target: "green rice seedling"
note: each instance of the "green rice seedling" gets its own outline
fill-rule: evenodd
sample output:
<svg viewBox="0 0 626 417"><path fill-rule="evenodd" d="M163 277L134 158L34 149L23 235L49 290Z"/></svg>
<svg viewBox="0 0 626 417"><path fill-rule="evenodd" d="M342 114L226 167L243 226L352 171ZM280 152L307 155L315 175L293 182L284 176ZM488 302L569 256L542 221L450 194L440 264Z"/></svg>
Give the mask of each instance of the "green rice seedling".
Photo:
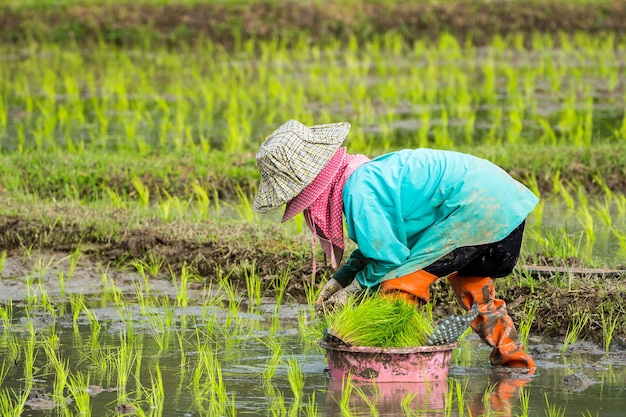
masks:
<svg viewBox="0 0 626 417"><path fill-rule="evenodd" d="M125 203L122 197L115 191L109 187L107 186L103 186L102 189L107 197L110 204L117 208L121 208L125 206Z"/></svg>
<svg viewBox="0 0 626 417"><path fill-rule="evenodd" d="M519 323L519 333L520 339L526 348L532 325L532 324L538 310L538 302L530 299L527 299L524 304L523 314Z"/></svg>
<svg viewBox="0 0 626 417"><path fill-rule="evenodd" d="M595 218L599 219L602 224L609 229L612 226L613 222L610 205L611 197L606 197L603 199L594 201L594 205L591 210Z"/></svg>
<svg viewBox="0 0 626 417"><path fill-rule="evenodd" d="M270 354L269 358L266 362L265 366L262 371L263 383L266 390L273 391L272 379L275 375L276 371L282 360L282 348L280 342L274 337L267 337L263 339L259 339L260 342L267 347Z"/></svg>
<svg viewBox="0 0 626 417"><path fill-rule="evenodd" d="M619 250L617 251L621 254L626 254L626 232L624 232L616 227L612 227L611 230L612 233L618 241L619 245Z"/></svg>
<svg viewBox="0 0 626 417"><path fill-rule="evenodd" d="M166 220L179 219L185 218L186 214L190 212L189 202L182 200L176 196L171 196L165 191L162 192L167 196L167 198L157 203L160 217Z"/></svg>
<svg viewBox="0 0 626 417"><path fill-rule="evenodd" d="M559 228L553 231L549 230L545 231L543 236L538 236L537 241L540 247L544 248L544 252L547 256L551 256L557 259L567 259L573 257L578 257L581 253L580 249L583 236L579 233L573 236L564 228Z"/></svg>
<svg viewBox="0 0 626 417"><path fill-rule="evenodd" d="M22 343L21 350L22 348L22 353L24 373L24 379L27 386L31 387L34 381L35 375L37 371L35 364L37 351L36 347L37 341L35 328L32 319L28 316L28 337L25 343Z"/></svg>
<svg viewBox="0 0 626 417"><path fill-rule="evenodd" d="M29 304L36 304L38 296L37 292L32 292L32 287L35 283L39 284L39 288L42 288L41 281L45 275L48 270L58 263L53 256L51 257L39 256L35 261L31 272L28 276L26 281L27 291L27 297Z"/></svg>
<svg viewBox="0 0 626 417"><path fill-rule="evenodd" d="M219 287L226 295L228 303L228 314L225 325L227 327L231 325L233 321L237 319L241 304L242 300L237 289L233 283L229 279L230 274L229 274L219 280Z"/></svg>
<svg viewBox="0 0 626 417"><path fill-rule="evenodd" d="M164 263L164 258L160 256L153 253L148 253L148 259L134 259L130 262L132 266L133 265L144 281L146 292L149 292L149 278L156 277L159 273Z"/></svg>
<svg viewBox="0 0 626 417"><path fill-rule="evenodd" d="M176 308L175 306L170 306L170 301L169 297L165 296L160 298L161 302L159 303L163 310L163 319L162 321L164 330L170 330L174 325L175 312Z"/></svg>
<svg viewBox="0 0 626 417"><path fill-rule="evenodd" d="M318 326L312 324L309 320L309 314L307 310L297 310L298 328L298 333L302 342L307 343L316 343L316 339L317 341L321 335L318 330ZM310 337L313 335L319 337Z"/></svg>
<svg viewBox="0 0 626 417"><path fill-rule="evenodd" d="M192 186L193 195L195 196L198 208L199 218L207 218L210 205L210 199L207 191L198 182L194 182Z"/></svg>
<svg viewBox="0 0 626 417"><path fill-rule="evenodd" d="M135 319L133 311L127 304L120 304L115 307L117 313L119 318L123 322L124 326L121 332L125 339L128 343L133 343L135 340Z"/></svg>
<svg viewBox="0 0 626 417"><path fill-rule="evenodd" d="M70 308L72 312L72 322L74 325L74 333L79 334L78 327L78 319L82 311L85 299L85 296L82 292L77 294L70 294Z"/></svg>
<svg viewBox="0 0 626 417"><path fill-rule="evenodd" d="M297 359L293 356L287 359L286 365L287 369L287 377L290 387L295 399L299 402L302 398L305 381L305 377L298 363Z"/></svg>
<svg viewBox="0 0 626 417"><path fill-rule="evenodd" d="M530 391L527 389L520 389L519 396L519 411L516 411L515 414L516 417L529 417L530 399Z"/></svg>
<svg viewBox="0 0 626 417"><path fill-rule="evenodd" d="M141 310L142 315L147 315L148 300L146 296L146 291L144 291L144 284L138 281L134 281L132 284L133 293L139 306Z"/></svg>
<svg viewBox="0 0 626 417"><path fill-rule="evenodd" d="M68 275L67 279L71 279L79 262L82 255L82 252L80 248L76 248L72 253L70 256L69 260Z"/></svg>
<svg viewBox="0 0 626 417"><path fill-rule="evenodd" d="M117 377L117 388L121 397L125 398L127 394L127 388L129 379L132 373L132 368L141 361L142 349L141 347L136 347L129 344L124 335L120 336L120 345L116 353L115 366Z"/></svg>
<svg viewBox="0 0 626 417"><path fill-rule="evenodd" d="M251 307L259 306L261 303L261 292L262 284L260 275L256 272L256 266L254 260L251 265L242 265L243 272L245 277L248 299Z"/></svg>
<svg viewBox="0 0 626 417"><path fill-rule="evenodd" d="M146 208L149 206L150 200L150 191L148 187L144 185L140 178L134 177L131 181L139 198L139 200L141 207Z"/></svg>
<svg viewBox="0 0 626 417"><path fill-rule="evenodd" d="M274 291L275 305L275 314L277 314L284 297L288 285L290 281L291 276L289 271L286 271L282 274L278 275L274 277L270 283L270 288Z"/></svg>
<svg viewBox="0 0 626 417"><path fill-rule="evenodd" d="M6 363L6 358L3 358L2 362L2 366L0 368L0 386L3 386L5 379L8 374L9 370L9 368Z"/></svg>
<svg viewBox="0 0 626 417"><path fill-rule="evenodd" d="M288 414L287 408L285 404L284 395L282 392L278 391L271 397L271 401L269 405L268 411L268 415L274 417L286 417Z"/></svg>
<svg viewBox="0 0 626 417"><path fill-rule="evenodd" d="M575 200L571 193L570 193L568 184L563 182L561 179L561 172L558 170L554 172L552 180L553 193L559 196L566 205L569 210L574 210L575 206Z"/></svg>
<svg viewBox="0 0 626 417"><path fill-rule="evenodd" d="M91 400L88 388L90 385L90 375L88 372L85 376L82 372L78 372L69 376L69 380L66 386L71 396L78 415L87 417L91 415Z"/></svg>
<svg viewBox="0 0 626 417"><path fill-rule="evenodd" d="M12 327L13 317L13 301L9 300L6 304L0 306L0 319L2 323L3 329L3 333L6 333L10 331Z"/></svg>
<svg viewBox="0 0 626 417"><path fill-rule="evenodd" d="M185 343L186 341L182 332L177 329L176 332L177 340L180 353L180 362L179 367L183 375L186 368L187 362L187 357L185 347Z"/></svg>
<svg viewBox="0 0 626 417"><path fill-rule="evenodd" d="M316 400L316 395L315 397L316 392L314 390L308 398L307 404L304 408L304 409L303 413L305 417L317 417L319 416L318 411L318 406Z"/></svg>
<svg viewBox="0 0 626 417"><path fill-rule="evenodd" d="M22 258L26 261L31 260L33 256L33 245L29 246L30 247L25 247L22 245L21 244L23 253L22 254Z"/></svg>
<svg viewBox="0 0 626 417"><path fill-rule="evenodd" d="M443 408L442 413L445 417L449 417L453 415L452 414L454 404L454 400L455 390L453 385L451 390L450 388L447 392L446 392L444 400L444 404ZM462 412L463 408L459 407L460 412Z"/></svg>
<svg viewBox="0 0 626 417"><path fill-rule="evenodd" d="M18 394L12 389L10 390L6 388L0 391L0 415L8 417L18 417L22 416L25 410L25 404L30 393L30 389L23 390Z"/></svg>
<svg viewBox="0 0 626 417"><path fill-rule="evenodd" d="M555 404L551 404L548 398L547 393L544 393L546 407L545 411L546 417L564 417L565 415L565 409L561 407L557 407Z"/></svg>
<svg viewBox="0 0 626 417"><path fill-rule="evenodd" d="M600 306L599 310L603 339L603 344L605 351L609 352L613 337L618 326L621 322L621 313L615 310L620 306L614 305L612 301L608 300Z"/></svg>
<svg viewBox="0 0 626 417"><path fill-rule="evenodd" d="M66 292L66 285L65 274L62 270L58 270L60 271L57 271L57 281L59 285L60 296L65 298Z"/></svg>
<svg viewBox="0 0 626 417"><path fill-rule="evenodd" d="M596 230L594 217L586 203L580 202L577 207L577 218L582 229L582 235L584 238L584 243L582 246L581 251L587 259L591 258L594 245L596 241Z"/></svg>
<svg viewBox="0 0 626 417"><path fill-rule="evenodd" d="M216 214L219 214L221 211L221 206L219 194L217 189L214 189L213 192L213 208Z"/></svg>
<svg viewBox="0 0 626 417"><path fill-rule="evenodd" d="M341 397L338 403L342 416L350 417L355 415L350 403L355 386L354 380L351 374L348 374L347 377L342 380L342 384Z"/></svg>
<svg viewBox="0 0 626 417"><path fill-rule="evenodd" d="M315 285L315 282L311 281L304 280L302 284L304 289L306 302L307 304L309 314L312 318L315 314L315 302L322 287Z"/></svg>
<svg viewBox="0 0 626 417"><path fill-rule="evenodd" d="M192 384L192 389L195 394L195 399L198 409L203 409L210 411L209 415L225 415L234 402L234 397L229 398L223 378L220 364L216 357L215 353L207 345L202 345L198 350L198 363L195 369Z"/></svg>
<svg viewBox="0 0 626 417"><path fill-rule="evenodd" d="M453 398L456 398L456 402L458 407L459 415L460 416L464 415L464 407L466 403L467 381L464 385L460 380L454 380L451 386L451 390L450 390L453 394ZM484 393L483 402L485 395L489 396Z"/></svg>
<svg viewBox="0 0 626 417"><path fill-rule="evenodd" d="M69 363L61 358L58 353L55 345L51 343L43 343L43 349L46 355L47 361L47 366L52 369L54 376L54 380L52 398L57 404L63 404L65 401L65 392L64 392L69 376Z"/></svg>
<svg viewBox="0 0 626 417"><path fill-rule="evenodd" d="M356 395L364 402L367 407L369 411L369 416L373 417L377 417L380 415L378 411L377 405L377 401L379 396L375 383L372 388L374 392L370 392L370 389L366 390L361 386L355 385L353 390Z"/></svg>
<svg viewBox="0 0 626 417"><path fill-rule="evenodd" d="M159 298L158 304L158 308L154 313L149 315L150 323L149 332L159 347L160 352L161 351L169 347L171 331L174 323L175 309L169 305L169 297L165 296Z"/></svg>
<svg viewBox="0 0 626 417"><path fill-rule="evenodd" d="M151 389L150 393L147 398L147 402L151 410L154 410L154 414L158 416L162 415L165 402L165 393L163 379L161 369L158 361L154 366L154 373L150 370Z"/></svg>
<svg viewBox="0 0 626 417"><path fill-rule="evenodd" d="M415 399L418 395L417 393L413 392L409 392L405 395L404 395L401 401L401 408L404 414L404 415L408 417L413 415L414 411L411 405Z"/></svg>
<svg viewBox="0 0 626 417"><path fill-rule="evenodd" d="M411 304L404 300L378 296L374 294L373 296L352 299L345 308L325 315L328 331L346 343L352 345L378 347L400 347L423 346L433 330L433 323L429 321L422 309L417 309Z"/></svg>
<svg viewBox="0 0 626 417"><path fill-rule="evenodd" d="M490 400L496 387L496 383L488 383L483 392L482 401L485 408L485 416L498 415L497 411L493 410L492 404ZM461 410L465 403L465 399L463 394L462 399L458 400L459 408ZM468 414L471 415L471 411L469 403L467 404L468 410ZM462 412L459 413L462 414Z"/></svg>
<svg viewBox="0 0 626 417"><path fill-rule="evenodd" d="M192 272L191 269L185 261L181 267L180 276L179 276L170 268L170 274L172 277L174 284L176 288L176 307L186 307L188 304L188 292L187 290L189 282L190 277Z"/></svg>
<svg viewBox="0 0 626 417"><path fill-rule="evenodd" d="M7 256L7 252L8 251L4 250L0 253L0 278L2 275L2 271L3 271Z"/></svg>
<svg viewBox="0 0 626 417"><path fill-rule="evenodd" d="M41 282L37 284L37 293L39 296L39 303L38 307L49 312L51 317L56 318L57 316L56 310L48 294L47 286Z"/></svg>
<svg viewBox="0 0 626 417"><path fill-rule="evenodd" d="M577 311L572 314L572 322L568 326L564 340L561 350L564 352L570 344L574 343L578 341L583 331L589 320L589 311Z"/></svg>
<svg viewBox="0 0 626 417"><path fill-rule="evenodd" d="M235 188L235 191L238 199L238 203L236 206L236 210L241 220L244 220L250 223L252 223L258 220L258 214L253 210L252 205L248 196L242 189L238 184Z"/></svg>
<svg viewBox="0 0 626 417"><path fill-rule="evenodd" d="M113 279L108 275L109 274L105 271L101 273L102 293L102 301L105 303L112 303L114 306L119 307L125 304L125 296L121 288L118 287Z"/></svg>

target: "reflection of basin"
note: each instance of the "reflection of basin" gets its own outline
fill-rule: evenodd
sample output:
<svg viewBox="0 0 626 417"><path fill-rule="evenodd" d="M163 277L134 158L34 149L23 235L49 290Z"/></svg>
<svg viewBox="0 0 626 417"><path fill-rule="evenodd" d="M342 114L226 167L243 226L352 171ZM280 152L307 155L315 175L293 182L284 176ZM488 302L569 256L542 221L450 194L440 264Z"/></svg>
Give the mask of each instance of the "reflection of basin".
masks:
<svg viewBox="0 0 626 417"><path fill-rule="evenodd" d="M373 403L379 415L384 416L406 416L408 407L412 410L428 410L429 414L444 410L448 391L448 383L447 379L429 382L355 382L361 391L344 389L345 381L331 379L328 386L326 404L331 415L338 415L340 404L346 401L344 395L351 395L347 402L358 416L360 411L368 411ZM416 415L422 415L419 411Z"/></svg>
<svg viewBox="0 0 626 417"><path fill-rule="evenodd" d="M377 382L420 382L443 381L447 378L453 349L458 345L456 343L438 346L424 346L405 348L390 348L332 345L320 339L319 344L326 350L330 379L335 380L342 380L351 375L352 379L356 381L373 380Z"/></svg>

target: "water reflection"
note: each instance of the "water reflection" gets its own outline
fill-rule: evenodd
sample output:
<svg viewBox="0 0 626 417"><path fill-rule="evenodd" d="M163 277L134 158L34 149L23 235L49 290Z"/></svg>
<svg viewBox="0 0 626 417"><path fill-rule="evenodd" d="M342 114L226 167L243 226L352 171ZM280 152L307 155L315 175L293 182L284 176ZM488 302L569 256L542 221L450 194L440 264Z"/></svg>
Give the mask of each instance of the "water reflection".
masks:
<svg viewBox="0 0 626 417"><path fill-rule="evenodd" d="M356 382L351 387L351 381L329 380L325 404L326 410L326 416L343 416L347 414L347 410L359 410L356 415L370 415L375 412L382 416L403 416L416 412L420 415L425 412L434 415L444 415L448 404L446 400L449 394L448 380L421 383L411 382L382 382L378 383Z"/></svg>
<svg viewBox="0 0 626 417"><path fill-rule="evenodd" d="M203 320L201 310L190 308L179 311L190 314L185 320L177 315L174 319L175 330L164 330L163 337L153 332L155 327L141 321L141 309L128 309L135 320L133 338L120 336L116 316L106 308L92 308L103 328L95 336L89 322L80 319L75 327L71 316L61 315L54 321L36 320L38 315L15 308L13 325L0 333L0 357L4 359L4 379L0 378L1 390L16 399L28 399L24 415L35 417L74 415L75 402L57 402L53 410L42 408L42 399L54 400L56 381L49 359L57 357L67 362L72 375L82 375L89 380L91 417L116 416L115 408L121 404L130 404L149 416L188 417L210 415L211 410L222 410L224 416L305 416L309 417L390 416L544 416L549 406L562 410L562 417L623 416L626 397L626 352L617 349L607 352L599 345L588 342L576 342L563 350L560 341L532 337L529 348L539 366L534 374L490 367L488 359L490 350L472 333L455 348L447 378L428 383L404 382L362 382L329 379L325 354L315 341L302 336L294 306L280 315L280 330L272 331L271 314L260 309L255 313L241 314L239 325L213 333L213 342L204 337L210 333L196 333L197 328L220 328L225 316L212 312L214 320ZM303 384L298 390L289 378L289 361L296 364L303 377ZM122 367L123 351L132 362L132 366ZM154 307L149 320L160 319L159 309ZM39 327L30 331L21 324L25 320ZM33 359L32 372L26 372L28 357ZM120 374L128 377L125 384L119 381ZM161 408L151 408L150 403L161 404ZM223 388L220 398L214 391Z"/></svg>

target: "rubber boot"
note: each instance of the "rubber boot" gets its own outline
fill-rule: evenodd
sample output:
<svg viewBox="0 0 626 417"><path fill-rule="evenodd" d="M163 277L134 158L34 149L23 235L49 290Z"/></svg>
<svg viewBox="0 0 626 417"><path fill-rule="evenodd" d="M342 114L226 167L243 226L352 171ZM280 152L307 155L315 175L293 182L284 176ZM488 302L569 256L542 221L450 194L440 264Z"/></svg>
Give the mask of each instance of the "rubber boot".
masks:
<svg viewBox="0 0 626 417"><path fill-rule="evenodd" d="M418 271L396 278L384 281L380 284L380 291L381 295L386 296L400 297L415 305L420 305L430 300L430 287L439 277L423 270Z"/></svg>
<svg viewBox="0 0 626 417"><path fill-rule="evenodd" d="M467 310L476 302L479 309L479 315L472 323L472 328L481 338L487 344L494 348L490 356L491 365L497 366L535 368L535 364L532 358L524 352L523 345L520 340L513 322L506 309L506 304L503 300L495 298L495 291L494 280L489 277L460 277L456 273L447 277L457 298L463 307Z"/></svg>

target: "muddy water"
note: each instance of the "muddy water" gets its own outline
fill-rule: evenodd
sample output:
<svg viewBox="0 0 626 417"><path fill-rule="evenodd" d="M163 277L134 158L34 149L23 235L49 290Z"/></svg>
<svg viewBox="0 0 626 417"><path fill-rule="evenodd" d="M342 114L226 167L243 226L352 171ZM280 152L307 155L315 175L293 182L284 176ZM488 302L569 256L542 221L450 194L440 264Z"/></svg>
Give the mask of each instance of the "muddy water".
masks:
<svg viewBox="0 0 626 417"><path fill-rule="evenodd" d="M304 331L303 322L309 309L302 305L284 305L277 313L271 301L250 309L243 304L238 312L219 306L193 306L174 308L105 305L100 301L91 301L91 317L83 312L74 318L70 305L57 305L52 309L14 307L10 326L5 321L0 338L0 355L7 371L1 389L17 398L30 385L23 416L52 416L79 415L72 394L65 388L66 401L54 400L55 373L44 345L52 345L57 356L68 363L70 375L89 375L84 388L89 394L89 412L82 414L97 417L123 414L157 416L207 416L212 415L265 416L344 416L469 415L524 415L520 394L524 392L528 399L527 416L545 415L550 408L562 410L562 416L623 416L626 402L626 351L605 353L597 346L581 342L570 345L563 351L559 341L532 339L528 345L539 366L533 376L494 369L488 365L489 350L473 335L469 335L454 352L448 381L433 387L422 384L381 383L375 387L365 384L351 391L340 381L332 381L327 377L324 352L317 346L315 336ZM294 361L303 378L302 390L291 387L288 376L289 361ZM213 367L222 373L200 373L202 352L208 352L217 360ZM162 376L162 398L158 401L154 385L157 368ZM33 341L34 367L27 367L29 341ZM126 368L119 364L123 350L133 359ZM215 381L223 381L225 397L217 397ZM231 405L217 411L215 404L225 399ZM93 316L102 327L95 334ZM167 316L169 327L163 325ZM11 348L17 344L19 353Z"/></svg>

